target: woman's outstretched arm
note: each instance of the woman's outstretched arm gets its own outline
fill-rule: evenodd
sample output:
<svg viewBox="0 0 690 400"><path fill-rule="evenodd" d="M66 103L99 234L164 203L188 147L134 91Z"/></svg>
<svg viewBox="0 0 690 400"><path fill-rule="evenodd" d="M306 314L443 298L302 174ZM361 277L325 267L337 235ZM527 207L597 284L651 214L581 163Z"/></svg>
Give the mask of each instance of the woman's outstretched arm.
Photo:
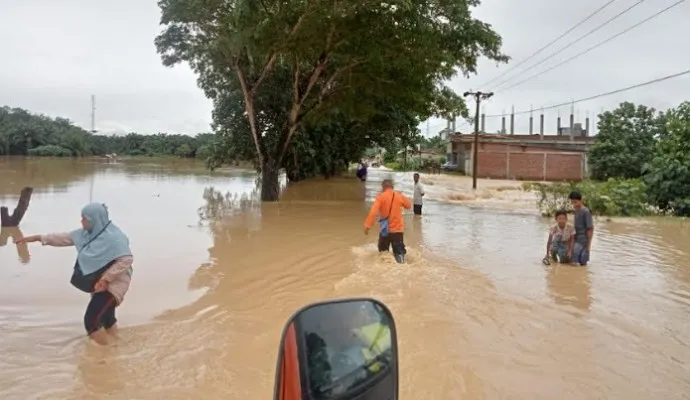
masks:
<svg viewBox="0 0 690 400"><path fill-rule="evenodd" d="M60 247L73 246L74 244L69 233L52 233L48 234L40 235L40 240L43 245L51 246L56 247Z"/></svg>
<svg viewBox="0 0 690 400"><path fill-rule="evenodd" d="M74 245L73 241L68 233L50 233L52 234L26 236L20 239L15 241L16 244L31 243L36 242L40 242L44 245L59 247L72 246Z"/></svg>
<svg viewBox="0 0 690 400"><path fill-rule="evenodd" d="M16 241L17 244L26 243L36 242L40 242L44 245L56 247L60 247L73 246L74 244L71 238L69 233L50 233L52 234L37 235L27 236L23 238Z"/></svg>

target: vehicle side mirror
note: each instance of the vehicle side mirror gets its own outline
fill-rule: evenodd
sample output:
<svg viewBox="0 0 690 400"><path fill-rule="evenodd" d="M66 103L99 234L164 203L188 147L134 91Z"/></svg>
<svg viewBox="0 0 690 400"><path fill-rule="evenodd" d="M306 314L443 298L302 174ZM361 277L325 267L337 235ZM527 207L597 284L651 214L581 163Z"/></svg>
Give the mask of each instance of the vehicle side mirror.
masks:
<svg viewBox="0 0 690 400"><path fill-rule="evenodd" d="M287 321L280 343L277 365L274 400L398 400L398 354L396 330L392 313L384 304L376 300L364 298L336 300L311 304L298 311Z"/></svg>

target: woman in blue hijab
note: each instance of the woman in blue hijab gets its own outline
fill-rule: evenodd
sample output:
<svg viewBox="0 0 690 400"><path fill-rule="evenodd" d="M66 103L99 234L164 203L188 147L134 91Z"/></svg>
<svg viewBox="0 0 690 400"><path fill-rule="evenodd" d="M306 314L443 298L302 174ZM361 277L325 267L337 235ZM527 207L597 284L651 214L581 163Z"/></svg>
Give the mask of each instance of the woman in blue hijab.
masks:
<svg viewBox="0 0 690 400"><path fill-rule="evenodd" d="M114 336L117 332L115 308L121 304L129 288L131 282L133 258L129 245L129 239L119 228L110 221L107 207L100 203L92 203L85 206L82 210L81 228L68 233L58 233L30 236L20 239L17 243L41 242L45 245L59 247L74 246L78 252L71 281L72 285L80 290L92 294L84 316L84 325L88 336L101 345L108 344L109 336Z"/></svg>

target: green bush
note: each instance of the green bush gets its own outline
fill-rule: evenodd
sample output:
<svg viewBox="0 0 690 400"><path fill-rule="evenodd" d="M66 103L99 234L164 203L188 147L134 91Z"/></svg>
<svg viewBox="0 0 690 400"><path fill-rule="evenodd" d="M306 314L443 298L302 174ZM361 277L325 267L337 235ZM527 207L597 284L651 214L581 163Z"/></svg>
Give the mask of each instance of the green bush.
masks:
<svg viewBox="0 0 690 400"><path fill-rule="evenodd" d="M417 157L410 157L409 159L408 157L406 164L403 164L402 167L404 171L419 171L421 168L422 164L421 160Z"/></svg>
<svg viewBox="0 0 690 400"><path fill-rule="evenodd" d="M69 149L56 145L46 145L42 146L39 146L35 148L27 150L27 155L31 156L52 157L72 157L73 153Z"/></svg>
<svg viewBox="0 0 690 400"><path fill-rule="evenodd" d="M585 205L596 215L611 216L641 216L653 214L657 211L648 204L646 185L642 179L618 179L612 178L605 182L586 181L578 182L550 183L523 183L523 190L536 192L538 207L543 216L553 216L558 209L572 210L568 196L571 191L578 191L582 194Z"/></svg>
<svg viewBox="0 0 690 400"><path fill-rule="evenodd" d="M419 158L408 158L406 164L403 159L402 161L388 162L384 163L385 167L395 171L419 171L421 168L421 163Z"/></svg>

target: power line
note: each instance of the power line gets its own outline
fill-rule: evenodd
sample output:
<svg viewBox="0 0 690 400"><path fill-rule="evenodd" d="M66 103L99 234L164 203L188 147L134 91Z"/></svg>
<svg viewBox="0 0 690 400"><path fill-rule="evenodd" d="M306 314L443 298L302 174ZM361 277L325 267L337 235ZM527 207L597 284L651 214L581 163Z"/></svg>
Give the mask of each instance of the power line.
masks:
<svg viewBox="0 0 690 400"><path fill-rule="evenodd" d="M546 107L541 107L538 109L543 110L554 109L582 102L588 101L638 88L675 78L685 75L690 74L690 69L684 71L638 84L620 89L583 98L575 100L571 100ZM534 110L525 110L527 111L514 112L515 115L528 114ZM503 117L501 113L496 115L487 115L486 118Z"/></svg>
<svg viewBox="0 0 690 400"><path fill-rule="evenodd" d="M550 55L533 64L526 69L520 73L511 78L506 79L499 83L493 90L495 91L501 86L520 75L540 65L544 62L552 58L599 30L622 16L641 4L647 0L638 0L638 1L624 10L615 15L611 18L586 33Z"/></svg>
<svg viewBox="0 0 690 400"><path fill-rule="evenodd" d="M643 20L633 25L613 36L569 58L541 72L534 74L529 77L507 87L502 91L507 91L528 81L553 70L597 48L613 40L635 28L662 14L686 1L687 0L680 0L675 3Z"/></svg>
<svg viewBox="0 0 690 400"><path fill-rule="evenodd" d="M591 13L585 18L574 25L555 39L548 43L528 57L524 59L499 75L482 85L478 85L481 87L485 87L522 65L529 60L533 58L549 47L557 42L571 32L586 22L594 16L613 3L618 0L609 0L608 2L596 10Z"/></svg>

